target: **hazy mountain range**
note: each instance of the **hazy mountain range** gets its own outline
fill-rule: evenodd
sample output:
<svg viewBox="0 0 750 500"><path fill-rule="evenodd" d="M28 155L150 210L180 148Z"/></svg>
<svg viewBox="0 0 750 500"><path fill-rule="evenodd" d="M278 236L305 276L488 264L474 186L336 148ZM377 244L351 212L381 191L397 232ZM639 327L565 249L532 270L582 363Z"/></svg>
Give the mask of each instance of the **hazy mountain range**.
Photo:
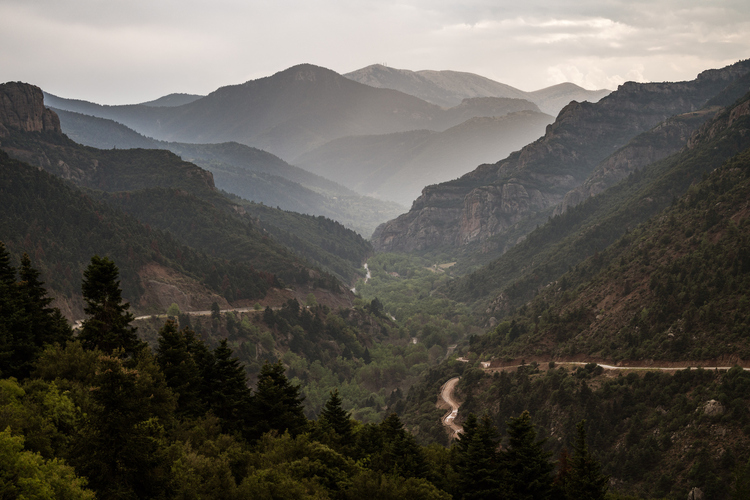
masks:
<svg viewBox="0 0 750 500"><path fill-rule="evenodd" d="M334 219L368 237L380 223L403 212L404 206L362 196L339 184L292 165L267 152L234 142L214 144L195 144L160 141L146 137L112 120L55 109L60 118L61 128L70 138L81 144L102 149L119 148L165 149L212 172L217 187L247 200L300 213L325 216Z"/></svg>
<svg viewBox="0 0 750 500"><path fill-rule="evenodd" d="M463 99L479 97L502 97L528 100L536 104L542 112L555 116L566 105L573 100L595 102L611 92L610 90L587 90L571 83L562 83L531 92L526 92L475 74L455 71L436 71L430 70L414 71L391 68L380 64L376 64L345 74L347 78L378 88L394 89L444 107L451 107L460 104Z"/></svg>

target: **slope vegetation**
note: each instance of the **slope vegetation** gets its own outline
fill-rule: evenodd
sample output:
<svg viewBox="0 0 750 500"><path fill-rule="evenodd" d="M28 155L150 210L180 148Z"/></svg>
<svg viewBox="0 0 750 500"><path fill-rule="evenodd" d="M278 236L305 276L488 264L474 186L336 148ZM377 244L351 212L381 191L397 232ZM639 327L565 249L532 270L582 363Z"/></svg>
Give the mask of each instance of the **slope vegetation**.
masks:
<svg viewBox="0 0 750 500"><path fill-rule="evenodd" d="M381 226L373 236L374 248L383 251L419 251L441 249L452 253L466 244L483 244L494 237L494 247L501 251L513 245L547 218L547 210L563 201L567 193L584 183L600 162L625 145L636 136L672 116L700 109L713 97L750 71L750 62L744 61L722 69L705 71L691 82L650 84L627 83L597 103L572 103L564 109L543 137L494 165L484 165L456 180L426 188L408 213Z"/></svg>
<svg viewBox="0 0 750 500"><path fill-rule="evenodd" d="M158 141L144 136L114 121L62 110L55 110L59 117L62 131L77 143L102 149L125 148L166 149L212 173L216 187L250 201L301 213L329 217L366 236L371 235L377 225L403 212L402 206L361 196L339 184L287 163L270 153L234 142L215 144L194 144Z"/></svg>

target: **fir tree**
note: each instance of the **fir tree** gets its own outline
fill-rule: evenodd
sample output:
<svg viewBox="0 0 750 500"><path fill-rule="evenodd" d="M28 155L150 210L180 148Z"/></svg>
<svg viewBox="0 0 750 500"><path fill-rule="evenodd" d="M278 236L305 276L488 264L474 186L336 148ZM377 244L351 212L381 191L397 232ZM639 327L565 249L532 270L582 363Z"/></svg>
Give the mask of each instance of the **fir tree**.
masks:
<svg viewBox="0 0 750 500"><path fill-rule="evenodd" d="M282 433L287 430L293 435L297 435L303 432L307 427L307 420L304 414L302 404L304 397L300 395L300 386L293 385L287 380L283 364L279 361L273 364L264 364L259 375L256 392L253 398L253 404L254 424L253 437L260 437L263 433L273 430Z"/></svg>
<svg viewBox="0 0 750 500"><path fill-rule="evenodd" d="M123 349L127 354L132 354L141 349L144 345L137 337L135 328L129 325L135 317L128 311L130 304L122 300L119 277L119 271L115 263L105 257L94 256L84 273L84 278L82 284L82 292L86 305L83 309L89 317L83 322L80 337L85 347L90 349L97 348L110 354L116 349Z"/></svg>
<svg viewBox="0 0 750 500"><path fill-rule="evenodd" d="M604 500L607 491L609 478L601 473L600 463L590 453L586 442L585 419L577 424L577 433L572 460L570 474L567 483L567 499L572 500Z"/></svg>
<svg viewBox="0 0 750 500"><path fill-rule="evenodd" d="M455 467L458 473L458 497L464 499L493 499L498 497L502 491L502 471L500 470L497 450L499 443L497 432L488 415L484 415L479 422L474 414L469 414L463 426L463 430L456 445Z"/></svg>
<svg viewBox="0 0 750 500"><path fill-rule="evenodd" d="M324 426L329 427L338 437L340 444L344 446L352 444L353 440L353 435L351 419L351 415L342 408L342 401L339 396L338 389L336 389L330 393L329 398L321 412L320 419Z"/></svg>
<svg viewBox="0 0 750 500"><path fill-rule="evenodd" d="M170 319L166 321L158 333L158 345L156 351L156 360L166 379L167 384L178 396L178 413L195 417L204 413L205 409L200 397L203 381L201 371L191 353L189 348L194 338L194 333L186 328L179 332L175 321Z"/></svg>
<svg viewBox="0 0 750 500"><path fill-rule="evenodd" d="M223 429L227 432L242 432L246 426L246 420L250 410L252 393L247 384L245 369L235 357L225 338L223 339L213 352L213 362L207 369L205 382L208 390L206 395L210 409L221 420Z"/></svg>
<svg viewBox="0 0 750 500"><path fill-rule="evenodd" d="M383 448L381 454L381 463L380 467L383 472L396 474L406 478L415 477L423 478L427 476L428 469L421 449L412 435L406 431L397 414L392 412L379 426L383 437Z"/></svg>
<svg viewBox="0 0 750 500"><path fill-rule="evenodd" d="M551 496L553 479L552 472L554 467L550 461L551 453L543 449L544 440L537 440L537 434L528 411L524 411L518 418L511 418L507 423L507 432L509 439L507 450L503 453L502 460L508 474L511 498L537 500L546 499Z"/></svg>
<svg viewBox="0 0 750 500"><path fill-rule="evenodd" d="M20 379L28 377L33 364L45 345L65 342L71 338L72 331L69 325L58 309L48 307L53 299L48 297L43 282L39 280L40 272L33 268L27 253L22 256L19 272L20 282L15 282L15 270L10 264L10 256L0 241L0 372L6 376L13 376Z"/></svg>

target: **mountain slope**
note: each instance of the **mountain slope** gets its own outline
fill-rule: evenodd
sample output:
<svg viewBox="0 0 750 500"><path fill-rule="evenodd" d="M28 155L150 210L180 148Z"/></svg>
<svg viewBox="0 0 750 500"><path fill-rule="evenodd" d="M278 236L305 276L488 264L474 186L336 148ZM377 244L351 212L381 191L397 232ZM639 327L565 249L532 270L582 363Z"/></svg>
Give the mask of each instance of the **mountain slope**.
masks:
<svg viewBox="0 0 750 500"><path fill-rule="evenodd" d="M158 141L144 136L114 121L62 110L55 110L59 117L62 130L76 142L89 146L105 149L113 148L135 148L166 149L180 156L186 161L199 165L212 173L217 187L248 200L296 212L314 215L321 215L334 219L366 236L370 236L378 224L403 212L403 207L360 196L341 185L297 167L290 165L272 154L237 143L207 144L192 144Z"/></svg>
<svg viewBox="0 0 750 500"><path fill-rule="evenodd" d="M460 104L463 99L478 97L502 97L528 100L538 105L542 112L555 116L566 105L572 100L595 102L608 94L609 90L588 91L572 83L560 84L532 92L526 92L481 76L471 73L451 71L433 71L429 70L415 71L397 69L375 64L343 75L348 78L373 87L394 89L444 107L451 107Z"/></svg>
<svg viewBox="0 0 750 500"><path fill-rule="evenodd" d="M64 136L57 125L38 134L15 128L2 140L2 148L17 158L47 170L82 187L107 192L93 195L110 203L119 204L130 213L156 227L170 231L179 241L215 256L247 263L258 269L276 274L288 283L297 283L302 286L318 284L333 289L343 289L331 275L311 270L309 263L269 237L256 218L248 214L241 204L216 191L211 173L181 159L169 151L136 149L128 150L99 150L78 145ZM331 238L339 238L341 248L363 251L347 262L345 274L340 277L348 282L354 278L368 250L362 250L363 239L351 231L340 232L333 224L319 229L324 234L332 228ZM19 84L4 84L0 89L6 97L17 86L38 96L30 114L53 113L41 105L41 92L38 88ZM286 216L307 219L313 224L316 218L297 214ZM319 247L314 251L327 253Z"/></svg>
<svg viewBox="0 0 750 500"><path fill-rule="evenodd" d="M491 117L472 118L461 124L442 132L414 131L378 136L362 136L341 138L326 144L298 158L295 163L306 169L326 177L336 177L341 183L361 193L397 202L408 206L419 194L426 185L444 182L464 174L482 163L490 162L503 157L543 135L546 126L552 122L551 116L529 110Z"/></svg>
<svg viewBox="0 0 750 500"><path fill-rule="evenodd" d="M456 180L426 188L408 213L379 227L373 237L376 250L408 251L440 248L453 252L468 244L482 244L493 238L493 248L506 249L546 219L546 210L562 202L566 193L584 183L598 164L638 135L672 116L700 109L707 101L750 71L750 61L743 61L719 70L705 71L691 82L648 84L627 83L597 103L572 103L564 109L543 137L494 165L484 165Z"/></svg>
<svg viewBox="0 0 750 500"><path fill-rule="evenodd" d="M48 106L114 120L150 137L173 142L208 143L233 141L262 149L288 160L334 139L345 136L383 134L419 129L444 130L474 116L492 116L496 111L473 107L467 115L456 110L446 110L410 95L388 89L378 89L356 82L324 68L305 64L292 67L268 77L250 81L243 84L223 87L196 101L178 107L151 107L139 105L117 106L101 106L91 103L62 99L48 94L45 99Z"/></svg>
<svg viewBox="0 0 750 500"><path fill-rule="evenodd" d="M139 105L155 107L175 107L193 102L203 97L202 95L198 95L182 93L173 93L154 100L141 103Z"/></svg>
<svg viewBox="0 0 750 500"><path fill-rule="evenodd" d="M488 265L451 283L449 294L455 299L466 301L479 301L486 314L500 317L531 299L536 292L590 256L605 249L639 224L654 216L670 205L676 197L683 195L691 184L718 167L729 158L750 146L750 140L743 135L750 118L749 99L743 99L702 126L690 139L688 146L678 153L654 163L630 175L627 179L561 215L553 217L544 225L529 234L525 240ZM643 135L657 135L655 130Z"/></svg>
<svg viewBox="0 0 750 500"><path fill-rule="evenodd" d="M108 256L118 264L124 296L139 313L162 313L174 301L183 310L206 310L214 301L227 308L228 300L259 300L265 295L270 277L257 272L249 266L207 256L179 243L167 233L146 227L136 220L80 192L45 171L12 159L0 150L0 194L3 200L3 209L0 215L0 238L16 258L25 252L30 254L34 267L38 268L56 300L55 304L70 320L83 317L83 303L80 291L81 276L92 255Z"/></svg>

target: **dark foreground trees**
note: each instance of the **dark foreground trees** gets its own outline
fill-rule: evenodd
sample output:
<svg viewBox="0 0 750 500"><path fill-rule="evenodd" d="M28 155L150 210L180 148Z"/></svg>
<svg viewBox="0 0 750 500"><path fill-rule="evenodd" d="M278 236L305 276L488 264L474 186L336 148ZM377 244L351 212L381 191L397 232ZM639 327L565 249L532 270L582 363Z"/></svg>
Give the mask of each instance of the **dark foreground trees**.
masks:
<svg viewBox="0 0 750 500"><path fill-rule="evenodd" d="M127 354L131 355L145 346L136 336L136 328L130 325L134 318L129 311L130 304L123 301L119 278L119 271L116 265L109 259L105 257L94 256L84 273L84 278L82 284L82 292L85 303L84 311L89 316L83 323L80 334L80 338L86 348L96 348L108 353L121 349Z"/></svg>

